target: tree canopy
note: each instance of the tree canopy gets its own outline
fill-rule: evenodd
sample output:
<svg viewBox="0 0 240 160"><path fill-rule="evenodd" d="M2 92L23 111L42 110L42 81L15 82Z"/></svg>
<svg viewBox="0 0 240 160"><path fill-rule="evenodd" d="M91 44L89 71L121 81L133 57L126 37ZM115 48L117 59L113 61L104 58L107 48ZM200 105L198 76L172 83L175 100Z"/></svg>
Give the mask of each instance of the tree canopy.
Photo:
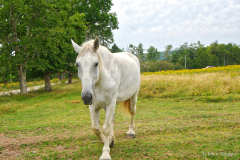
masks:
<svg viewBox="0 0 240 160"><path fill-rule="evenodd" d="M121 49L114 43L111 49L110 49L112 53L123 52L123 49Z"/></svg>
<svg viewBox="0 0 240 160"><path fill-rule="evenodd" d="M113 4L111 0L97 0L99 1L93 0L74 0L74 2L80 4L73 7L74 10L80 13L84 13L86 16L86 24L87 28L86 33L86 40L93 39L95 39L95 37L99 37L101 41L101 44L107 47L109 47L111 43L114 43L113 34L112 30L119 29L117 16L115 12L114 13L110 12L111 8Z"/></svg>

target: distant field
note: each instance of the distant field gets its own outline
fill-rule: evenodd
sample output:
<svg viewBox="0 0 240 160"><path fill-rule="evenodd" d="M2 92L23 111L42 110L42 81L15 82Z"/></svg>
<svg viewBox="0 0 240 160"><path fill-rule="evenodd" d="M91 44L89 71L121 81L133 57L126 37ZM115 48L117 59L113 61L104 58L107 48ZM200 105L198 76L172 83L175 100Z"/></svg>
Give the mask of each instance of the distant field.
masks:
<svg viewBox="0 0 240 160"><path fill-rule="evenodd" d="M240 90L240 74L234 75L228 72L224 73L225 72L217 72L213 73L189 74L179 74L181 75L176 74L160 75L142 75L142 80L141 91L139 94L140 97L145 98L167 98L188 99L192 99L197 100L218 102L219 101L229 101L239 100Z"/></svg>
<svg viewBox="0 0 240 160"><path fill-rule="evenodd" d="M126 136L130 120L129 116L124 114L117 106L115 120L115 147L111 149L111 154L112 159L137 159L240 159L240 86L240 76L237 71L234 75L230 72L215 72L213 73L207 73L155 75L142 75L142 84L137 105L137 112L135 120L136 130L136 138L132 140L127 139ZM4 96L0 97L0 159L98 159L101 155L103 145L98 142L96 137L91 130L91 121L88 107L83 105L80 97L81 89L80 81L75 81L72 85L64 84L53 86L53 92L44 92L43 90L31 92L27 95L20 95ZM100 123L103 125L105 113L101 111Z"/></svg>
<svg viewBox="0 0 240 160"><path fill-rule="evenodd" d="M233 76L240 75L240 65L227 65L229 66L217 67L210 68L196 69L191 69L175 70L171 70L155 72L146 72L142 74L144 75L161 75L178 74L188 74L205 73L222 72L226 73L226 72L231 74Z"/></svg>

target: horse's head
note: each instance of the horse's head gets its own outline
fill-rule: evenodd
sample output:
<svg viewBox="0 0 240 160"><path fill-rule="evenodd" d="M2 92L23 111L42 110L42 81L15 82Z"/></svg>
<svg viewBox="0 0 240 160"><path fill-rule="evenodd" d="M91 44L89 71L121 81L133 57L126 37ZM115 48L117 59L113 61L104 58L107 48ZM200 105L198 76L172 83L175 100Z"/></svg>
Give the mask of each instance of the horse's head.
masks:
<svg viewBox="0 0 240 160"><path fill-rule="evenodd" d="M90 41L83 44L82 47L77 44L72 40L72 44L74 48L75 51L79 54L76 60L76 65L78 68L78 75L81 80L82 86L82 90L81 97L85 105L90 105L92 104L93 96L93 89L95 86L95 85L99 78L99 67L100 59L98 54L97 51L100 45L99 40L97 37L94 41Z"/></svg>

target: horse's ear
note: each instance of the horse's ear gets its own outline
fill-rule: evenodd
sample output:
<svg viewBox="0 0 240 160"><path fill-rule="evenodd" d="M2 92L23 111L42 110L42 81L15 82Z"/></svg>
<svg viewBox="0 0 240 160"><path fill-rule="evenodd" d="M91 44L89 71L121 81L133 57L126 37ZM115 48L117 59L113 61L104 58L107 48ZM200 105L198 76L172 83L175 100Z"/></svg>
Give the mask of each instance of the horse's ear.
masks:
<svg viewBox="0 0 240 160"><path fill-rule="evenodd" d="M93 46L95 51L97 51L97 49L98 49L100 44L99 39L97 36L96 39L94 41L94 46Z"/></svg>
<svg viewBox="0 0 240 160"><path fill-rule="evenodd" d="M80 53L81 49L82 48L71 39L72 44L74 49L77 53Z"/></svg>

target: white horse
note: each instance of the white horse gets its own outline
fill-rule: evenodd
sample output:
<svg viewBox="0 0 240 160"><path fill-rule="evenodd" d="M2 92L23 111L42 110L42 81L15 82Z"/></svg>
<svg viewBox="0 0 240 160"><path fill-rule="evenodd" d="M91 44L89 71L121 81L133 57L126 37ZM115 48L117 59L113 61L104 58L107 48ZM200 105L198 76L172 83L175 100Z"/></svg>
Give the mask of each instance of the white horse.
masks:
<svg viewBox="0 0 240 160"><path fill-rule="evenodd" d="M110 149L114 144L114 133L113 126L115 114L115 107L117 102L121 102L121 104L131 115L131 119L129 129L127 133L127 137L135 137L134 126L133 118L136 112L136 107L137 97L140 87L140 66L138 58L132 54L124 52L112 54L107 48L100 45L98 37L97 39L83 43L81 47L72 40L71 40L75 51L79 54L76 60L76 64L78 68L78 75L81 80L82 86L82 90L81 97L85 105L89 105L92 123L92 128L94 133L104 145L102 155L99 160L111 159L110 154ZM102 107L106 112L106 117L105 122L103 126L103 131L100 130L99 123L99 111Z"/></svg>

